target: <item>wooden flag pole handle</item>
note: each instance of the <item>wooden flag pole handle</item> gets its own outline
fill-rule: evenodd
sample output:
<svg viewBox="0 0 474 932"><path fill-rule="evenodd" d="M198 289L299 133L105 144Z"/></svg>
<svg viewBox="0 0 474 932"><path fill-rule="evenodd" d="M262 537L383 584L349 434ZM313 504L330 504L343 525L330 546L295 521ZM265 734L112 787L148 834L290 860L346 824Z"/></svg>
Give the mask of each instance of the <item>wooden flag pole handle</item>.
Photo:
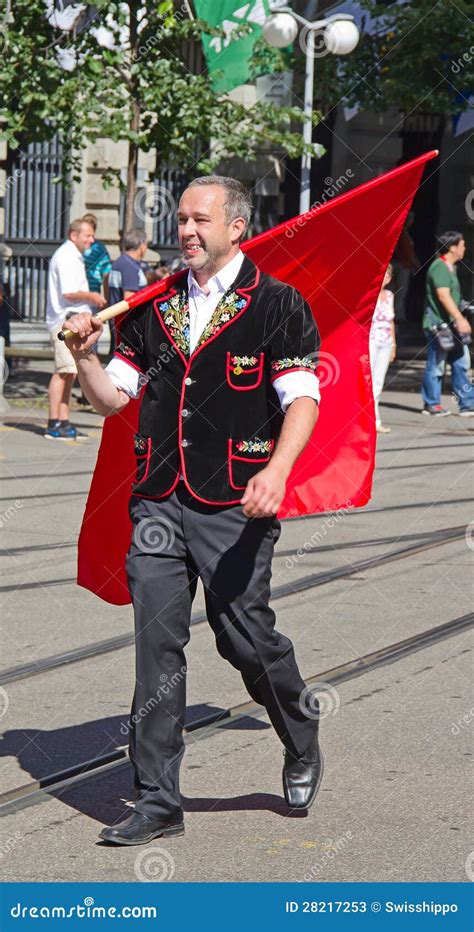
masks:
<svg viewBox="0 0 474 932"><path fill-rule="evenodd" d="M124 313L130 309L130 304L125 300L121 301L108 307L94 315L93 315L95 319L99 319L104 322ZM74 333L67 329L58 331L58 340L64 342L70 337L74 336Z"/></svg>

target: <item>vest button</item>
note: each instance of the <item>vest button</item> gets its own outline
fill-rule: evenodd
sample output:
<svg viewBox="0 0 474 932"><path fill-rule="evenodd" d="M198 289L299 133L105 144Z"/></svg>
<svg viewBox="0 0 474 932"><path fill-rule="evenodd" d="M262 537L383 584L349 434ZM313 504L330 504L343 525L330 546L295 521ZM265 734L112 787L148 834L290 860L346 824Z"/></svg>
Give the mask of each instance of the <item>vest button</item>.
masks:
<svg viewBox="0 0 474 932"><path fill-rule="evenodd" d="M189 445L189 441L185 439L183 439L181 444L183 448L184 447L187 447Z"/></svg>
<svg viewBox="0 0 474 932"><path fill-rule="evenodd" d="M181 413L183 417L187 417L189 414L189 413L188 409L184 408Z"/></svg>
<svg viewBox="0 0 474 932"><path fill-rule="evenodd" d="M193 379L189 377L186 377L184 380L184 384L188 386L189 385L193 384Z"/></svg>

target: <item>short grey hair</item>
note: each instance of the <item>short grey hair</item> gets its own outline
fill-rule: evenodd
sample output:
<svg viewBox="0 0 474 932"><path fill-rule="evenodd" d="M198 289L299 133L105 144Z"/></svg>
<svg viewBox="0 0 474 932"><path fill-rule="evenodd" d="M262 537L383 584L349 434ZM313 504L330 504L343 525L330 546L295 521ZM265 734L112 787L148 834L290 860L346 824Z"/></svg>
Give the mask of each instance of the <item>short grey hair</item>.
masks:
<svg viewBox="0 0 474 932"><path fill-rule="evenodd" d="M200 186L218 185L224 189L226 196L224 208L225 212L225 220L227 224L240 217L244 219L245 223L245 230L247 230L250 222L252 211L252 199L251 194L243 184L238 180L231 177L218 175L201 176L193 179L188 186L188 188Z"/></svg>
<svg viewBox="0 0 474 932"><path fill-rule="evenodd" d="M136 250L147 241L147 235L144 229L138 228L133 228L124 232L123 241L123 247L124 251Z"/></svg>

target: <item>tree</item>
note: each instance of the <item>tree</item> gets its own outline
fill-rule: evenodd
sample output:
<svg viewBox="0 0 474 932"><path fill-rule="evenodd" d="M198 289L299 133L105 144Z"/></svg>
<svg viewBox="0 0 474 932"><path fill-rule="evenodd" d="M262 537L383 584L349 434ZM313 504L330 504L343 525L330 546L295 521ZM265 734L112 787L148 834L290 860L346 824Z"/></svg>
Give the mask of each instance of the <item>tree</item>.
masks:
<svg viewBox="0 0 474 932"><path fill-rule="evenodd" d="M171 0L95 0L94 6L87 4L68 32L58 28L51 13L54 0L15 0L14 5L0 0L4 21L3 59L0 80L0 117L3 137L12 148L30 141L45 141L58 134L69 150L64 170L76 181L81 163L81 152L86 142L103 138L128 141L125 227L133 222L139 151L156 151L156 172L165 163L177 165L191 174L207 173L227 157L254 159L261 149L277 145L292 157L300 156L305 147L295 124L304 118L298 107L279 108L265 102L248 107L213 92L207 73L193 75L187 68L181 51L191 42L199 42L205 23L188 18L183 5L178 11ZM110 184L119 173L106 169L103 183Z"/></svg>
<svg viewBox="0 0 474 932"><path fill-rule="evenodd" d="M325 105L333 106L343 98L350 105L358 104L363 108L382 112L394 109L408 114L416 110L453 115L467 109L474 84L473 25L474 3L463 0L446 0L436 3L431 0L418 0L412 2L383 2L379 0L360 0L359 4L364 14L361 38L357 47L350 55L335 59L330 55L318 62L318 75Z"/></svg>

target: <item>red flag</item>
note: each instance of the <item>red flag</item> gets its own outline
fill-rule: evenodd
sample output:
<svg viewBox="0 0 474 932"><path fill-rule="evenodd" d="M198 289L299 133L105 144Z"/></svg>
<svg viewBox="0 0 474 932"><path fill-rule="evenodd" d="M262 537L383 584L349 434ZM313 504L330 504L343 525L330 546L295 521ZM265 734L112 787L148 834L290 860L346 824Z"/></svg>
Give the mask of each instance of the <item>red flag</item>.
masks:
<svg viewBox="0 0 474 932"><path fill-rule="evenodd" d="M375 423L369 359L370 323L386 266L396 245L426 162L438 154L432 151L248 241L241 247L260 269L297 288L311 306L321 334L320 362L317 371L321 387L320 415L313 436L290 474L286 495L279 513L280 518L366 505L370 498L375 449ZM124 564L132 533L127 507L136 466L131 435L138 427L139 400L130 402L121 414L105 420L103 435L80 534L78 583L112 604L130 603ZM135 294L129 304L134 307L168 287L170 278Z"/></svg>

